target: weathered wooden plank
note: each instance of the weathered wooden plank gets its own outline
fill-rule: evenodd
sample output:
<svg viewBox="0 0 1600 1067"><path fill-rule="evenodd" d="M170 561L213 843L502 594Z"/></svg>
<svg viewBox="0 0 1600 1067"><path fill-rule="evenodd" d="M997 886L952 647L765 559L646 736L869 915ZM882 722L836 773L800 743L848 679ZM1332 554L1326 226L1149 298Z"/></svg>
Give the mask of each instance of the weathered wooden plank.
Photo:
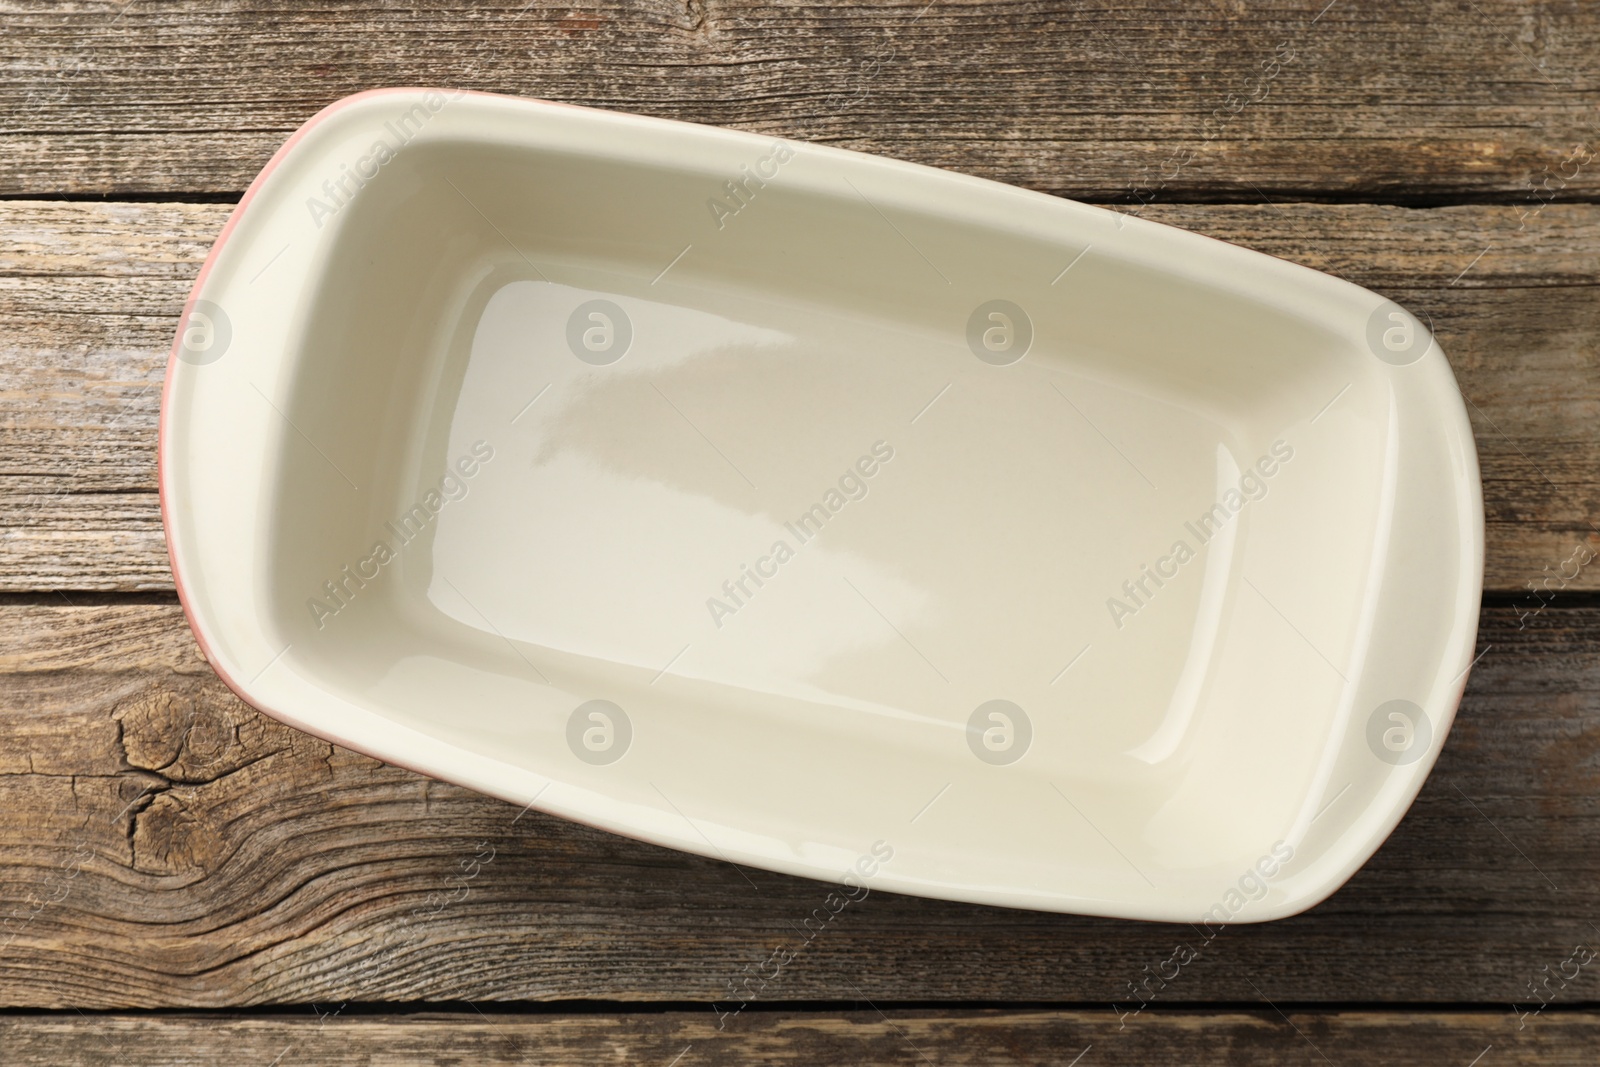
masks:
<svg viewBox="0 0 1600 1067"><path fill-rule="evenodd" d="M131 1061L175 1066L233 1063L366 1067L397 1063L613 1065L627 1063L714 1067L752 1064L1063 1065L1110 1067L1206 1063L1271 1067L1327 1062L1353 1067L1464 1067L1488 1049L1483 1067L1591 1067L1600 1038L1600 1013L1551 1014L1518 1031L1513 1017L1494 1012L1174 1012L1150 1015L1123 1029L1110 1011L877 1011L858 1004L857 1010L833 1012L773 1012L748 1016L719 1031L711 1011L612 1016L589 1014L526 1015L465 1011L398 1016L326 1015L244 1017L179 1015L131 1016L23 1015L0 1019L0 1040L13 1067L119 1067Z"/></svg>
<svg viewBox="0 0 1600 1067"><path fill-rule="evenodd" d="M801 1000L1019 1002L1139 1006L1134 991L1185 945L1198 957L1141 996L1153 1004L1129 1023L1182 1003L1483 1003L1534 1003L1529 985L1563 969L1575 945L1600 946L1600 603L1571 597L1532 615L1498 605L1485 611L1481 658L1438 768L1396 834L1341 892L1308 914L1266 926L1230 927L1209 939L1195 928L1039 914L871 893L807 940L797 925L823 901L824 885L726 865L641 844L502 804L333 747L264 719L235 700L201 662L175 604L102 602L75 607L45 598L0 602L0 672L0 1004L39 1008L217 1007L339 1001L653 1000L752 1002L738 1026L771 1002ZM1599 979L1592 967L1540 999L1593 1004ZM752 978L780 945L797 954L778 974Z"/></svg>
<svg viewBox="0 0 1600 1067"><path fill-rule="evenodd" d="M0 401L5 413L0 438L1 588L171 589L155 490L155 428L167 349L188 288L231 207L211 205L137 205L11 204L0 209ZM85 563L100 573L86 582Z"/></svg>
<svg viewBox="0 0 1600 1067"><path fill-rule="evenodd" d="M10 0L0 6L8 47L0 99L0 194L238 192L293 128L332 100L370 86L430 84L518 94L727 126L874 151L1066 195L1136 199L1267 192L1401 197L1498 196L1523 200L1594 195L1597 136L1592 58L1600 48L1600 12L1581 2L1512 3L1508 0L1302 0L1276 5L1175 5L1165 0L966 0L956 3L784 4L763 0L607 0L583 7L516 0L471 7L358 0L141 4L94 0L42 4Z"/></svg>
<svg viewBox="0 0 1600 1067"><path fill-rule="evenodd" d="M0 208L0 384L0 529L0 591L171 589L155 495L155 429L165 356L188 286L229 208L220 205L11 203ZM1513 592L1556 573L1583 540L1600 549L1592 518L1600 513L1600 268L1600 205L1552 205L1529 217L1512 207L1471 206L1431 210L1304 204L1154 206L1145 214L1347 276L1431 315L1470 402L1484 472L1488 525L1487 588ZM1567 589L1600 589L1600 569L1590 567L1566 584Z"/></svg>

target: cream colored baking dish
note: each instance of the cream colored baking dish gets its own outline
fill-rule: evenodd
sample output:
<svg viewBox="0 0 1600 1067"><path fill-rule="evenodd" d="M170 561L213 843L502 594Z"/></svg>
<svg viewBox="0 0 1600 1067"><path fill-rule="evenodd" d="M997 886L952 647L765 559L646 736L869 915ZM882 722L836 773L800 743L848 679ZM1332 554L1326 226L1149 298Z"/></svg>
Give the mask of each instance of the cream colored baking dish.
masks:
<svg viewBox="0 0 1600 1067"><path fill-rule="evenodd" d="M426 90L385 90L341 100L297 132L252 185L204 264L173 351L161 418L162 502L174 573L194 631L211 663L243 699L288 724L427 774L649 842L796 875L991 904L1162 920L1246 922L1288 915L1326 898L1379 846L1413 800L1447 733L1472 657L1483 565L1481 493L1473 440L1448 364L1421 321L1376 294L1299 266L1137 218L938 170L775 138L533 101Z"/></svg>

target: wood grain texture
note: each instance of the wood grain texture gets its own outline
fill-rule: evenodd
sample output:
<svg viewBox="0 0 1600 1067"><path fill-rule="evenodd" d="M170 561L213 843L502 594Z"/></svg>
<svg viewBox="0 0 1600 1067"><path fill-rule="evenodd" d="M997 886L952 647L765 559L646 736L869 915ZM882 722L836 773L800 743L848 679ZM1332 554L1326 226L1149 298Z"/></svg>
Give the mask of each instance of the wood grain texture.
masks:
<svg viewBox="0 0 1600 1067"><path fill-rule="evenodd" d="M0 591L161 590L172 588L155 492L156 425L165 359L187 291L210 243L231 209L218 205L11 202L0 208L0 378ZM1511 592L1548 579L1582 542L1600 547L1600 348L1600 205L1549 205L1531 216L1512 206L1469 206L1421 211L1399 207L1270 203L1259 205L1155 205L1143 214L1346 276L1431 316L1469 403L1485 482L1488 548L1486 588ZM1600 568L1590 567L1557 589L1600 589Z"/></svg>
<svg viewBox="0 0 1600 1067"><path fill-rule="evenodd" d="M1134 1021L1183 1003L1461 1003L1532 1006L1530 984L1558 971L1579 943L1600 950L1600 604L1578 597L1527 617L1504 605L1487 609L1479 644L1487 646L1436 771L1395 834L1343 890L1308 914L1268 925L1230 927L1209 939L1192 927L1049 915L873 893L844 911L769 982L750 978L776 947L802 941L796 925L824 900L827 886L659 849L493 801L325 744L264 718L236 701L201 661L175 604L9 599L0 604L5 653L0 669L0 1004L34 1008L218 1007L355 1001L640 1000L751 1003L738 1024L781 1001L1014 1002L1139 1006L1133 991L1184 945L1197 954ZM1553 1009L1600 1001L1600 962L1554 993Z"/></svg>
<svg viewBox="0 0 1600 1067"><path fill-rule="evenodd" d="M719 1032L711 1011L628 1015L523 1015L471 1011L383 1017L338 1015L220 1019L213 1016L15 1016L0 1021L0 1039L12 1067L121 1067L130 1062L185 1067L222 1063L280 1064L284 1067L376 1067L398 1063L611 1065L623 1063L685 1067L850 1064L1030 1067L1148 1067L1152 1064L1227 1064L1236 1067L1296 1067L1325 1061L1347 1067L1464 1067L1490 1047L1482 1067L1591 1067L1600 1035L1600 1015L1588 1012L1546 1016L1518 1032L1514 1018L1489 1012L1238 1012L1153 1014L1121 1028L1111 1011L955 1012L872 1010L861 1004L855 1010L825 1013L770 1012L740 1020Z"/></svg>
<svg viewBox="0 0 1600 1067"><path fill-rule="evenodd" d="M765 0L604 0L588 6L381 0L0 1L0 713L0 1007L0 1064L752 1063L1592 1065L1600 1048L1600 961L1563 980L1578 948L1600 950L1600 566L1550 582L1580 543L1600 550L1600 77L1600 7L1577 0L1315 0L1187 5L1164 0L910 0L785 5ZM894 156L1127 209L1339 274L1431 316L1468 400L1485 482L1489 596L1468 693L1435 773L1395 834L1341 892L1303 917L1206 936L1190 927L1034 914L874 893L846 910L770 981L761 966L823 899L828 887L659 849L499 803L309 738L235 700L200 657L173 596L155 494L155 428L166 353L193 276L236 197L291 131L328 103L363 88L421 84L488 90L701 122ZM1153 980L1181 946L1199 954L1169 981Z"/></svg>
<svg viewBox="0 0 1600 1067"><path fill-rule="evenodd" d="M0 93L0 194L239 192L293 129L325 105L353 91L389 85L436 85L524 95L725 126L872 151L1067 195L1133 199L1234 196L1254 200L1257 192L1374 197L1498 196L1525 199L1595 196L1594 166L1570 163L1575 147L1600 148L1592 57L1600 50L1600 10L1575 0L1520 4L1504 0L1293 0L1280 4L1175 5L1165 0L982 0L783 4L762 0L606 0L587 6L513 0L474 6L353 0L140 3L6 0L0 7L8 47Z"/></svg>

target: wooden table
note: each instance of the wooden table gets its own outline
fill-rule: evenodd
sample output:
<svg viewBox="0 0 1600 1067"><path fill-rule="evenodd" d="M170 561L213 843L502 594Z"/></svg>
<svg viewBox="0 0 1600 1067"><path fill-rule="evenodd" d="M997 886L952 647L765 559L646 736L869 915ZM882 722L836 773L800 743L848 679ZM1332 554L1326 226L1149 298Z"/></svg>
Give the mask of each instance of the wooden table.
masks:
<svg viewBox="0 0 1600 1067"><path fill-rule="evenodd" d="M1193 5L1175 0L949 0L800 5L751 0L601 0L596 6L383 4L373 0L0 2L0 396L0 1007L0 1063L748 1063L954 1063L1593 1064L1600 1061L1600 957L1600 866L1600 567L1567 564L1600 548L1600 8L1583 2L1321 0ZM248 181L297 124L345 93L394 83L454 86L591 104L867 150L1115 206L1337 273L1430 314L1469 404L1485 478L1488 554L1480 659L1435 774L1393 837L1341 892L1303 916L1263 926L1232 927L1202 946L1194 928L1026 913L872 893L736 1016L731 992L823 897L825 886L662 850L516 809L325 744L269 721L234 699L200 658L173 594L156 503L156 421L165 354L199 262ZM1141 1012L1133 991L1181 945L1202 950Z"/></svg>

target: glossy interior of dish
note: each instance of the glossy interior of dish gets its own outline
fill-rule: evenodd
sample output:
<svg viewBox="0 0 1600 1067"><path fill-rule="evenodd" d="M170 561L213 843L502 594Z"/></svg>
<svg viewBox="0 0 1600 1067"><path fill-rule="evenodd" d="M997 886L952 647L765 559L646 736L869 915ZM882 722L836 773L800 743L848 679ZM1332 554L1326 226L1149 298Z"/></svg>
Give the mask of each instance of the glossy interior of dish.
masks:
<svg viewBox="0 0 1600 1067"><path fill-rule="evenodd" d="M996 189L993 205L897 181L895 165L866 161L840 172L833 157L750 138L672 159L447 137L408 145L327 222L291 325L292 357L270 398L283 418L257 498L264 550L254 579L287 671L426 736L610 800L612 826L633 810L680 818L710 846L795 869L891 844L898 889L1111 913L1200 915L1277 849L1262 895L1291 900L1283 886L1384 805L1391 770L1357 742L1380 695L1430 701L1458 665L1459 626L1422 626L1384 600L1396 569L1446 595L1426 611L1473 615L1473 538L1396 536L1396 497L1465 477L1458 445L1429 443L1435 412L1407 413L1390 367L1318 318L1209 266L1122 252L1123 221L1065 203L1029 218L1023 194ZM574 709L596 699L623 709L620 759L586 760L570 740ZM1383 643L1403 643L1407 660L1372 669Z"/></svg>

